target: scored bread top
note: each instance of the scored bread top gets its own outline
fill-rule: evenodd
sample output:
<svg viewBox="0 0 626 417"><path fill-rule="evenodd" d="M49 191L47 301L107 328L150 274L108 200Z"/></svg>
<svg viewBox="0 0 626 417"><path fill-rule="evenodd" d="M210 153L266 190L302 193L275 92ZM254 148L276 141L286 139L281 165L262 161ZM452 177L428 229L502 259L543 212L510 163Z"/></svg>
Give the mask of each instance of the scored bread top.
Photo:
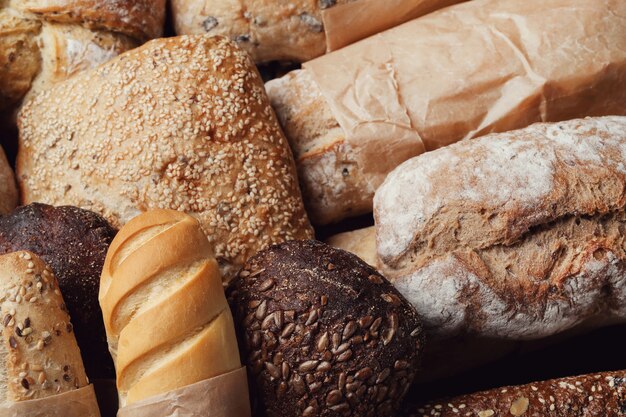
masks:
<svg viewBox="0 0 626 417"><path fill-rule="evenodd" d="M269 104L259 75L246 53L224 38L201 36L183 36L152 41L91 71L84 72L38 95L23 107L20 116L20 150L17 169L24 202L40 201L52 204L72 204L101 213L115 226L121 226L139 213L154 208L166 208L184 211L196 215L210 240L223 272L233 274L250 255L271 244L293 239L312 237L312 232L302 202L292 155Z"/></svg>
<svg viewBox="0 0 626 417"><path fill-rule="evenodd" d="M169 210L154 210L136 217L120 230L109 250L102 274L99 298L103 313L110 350L116 365L118 390L122 406L238 369L240 364L232 317L226 301L219 271L210 246L196 219L183 213Z"/></svg>
<svg viewBox="0 0 626 417"><path fill-rule="evenodd" d="M56 280L50 268L39 258L30 252L22 251L0 256L0 307L2 319L1 329L0 366L0 404L5 404L47 397L83 387L88 384L79 349L75 339L71 322Z"/></svg>

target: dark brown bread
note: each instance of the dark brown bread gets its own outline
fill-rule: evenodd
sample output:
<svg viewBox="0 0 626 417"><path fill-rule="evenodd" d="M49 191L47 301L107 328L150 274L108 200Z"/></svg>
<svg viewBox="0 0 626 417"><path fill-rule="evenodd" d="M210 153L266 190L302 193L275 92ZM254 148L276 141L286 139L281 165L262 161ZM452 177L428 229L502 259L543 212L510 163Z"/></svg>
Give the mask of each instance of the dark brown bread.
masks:
<svg viewBox="0 0 626 417"><path fill-rule="evenodd" d="M92 212L69 206L57 207L40 204L32 204L17 209L7 216L0 217L0 254L23 250L28 250L38 255L49 265L56 276L75 328L76 337L80 348L87 373L90 378L113 378L115 374L111 358L109 354L98 300L99 280L107 250L116 232L103 218Z"/></svg>
<svg viewBox="0 0 626 417"><path fill-rule="evenodd" d="M407 416L412 417L495 417L504 416L529 417L533 416L550 417L616 417L626 415L626 370L613 372L608 372L557 379L519 386L499 388L415 407Z"/></svg>
<svg viewBox="0 0 626 417"><path fill-rule="evenodd" d="M268 416L391 416L399 406L414 377L423 342L422 328L416 312L388 281L356 256L315 241L293 241L268 248L250 259L229 289L229 295L242 341L243 360L247 365L261 405Z"/></svg>

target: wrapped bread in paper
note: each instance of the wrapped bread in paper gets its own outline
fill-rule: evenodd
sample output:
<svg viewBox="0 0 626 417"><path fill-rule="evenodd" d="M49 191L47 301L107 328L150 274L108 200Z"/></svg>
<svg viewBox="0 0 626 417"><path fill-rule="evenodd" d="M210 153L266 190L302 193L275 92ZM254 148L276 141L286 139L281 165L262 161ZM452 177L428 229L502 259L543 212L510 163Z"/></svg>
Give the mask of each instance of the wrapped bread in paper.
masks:
<svg viewBox="0 0 626 417"><path fill-rule="evenodd" d="M559 121L578 117L626 113L626 2L622 0L474 0L427 15L305 64L304 69L267 83L268 93L295 153L304 195L312 222L323 224L371 211L374 192L392 169L407 159L466 138L523 127L538 121Z"/></svg>

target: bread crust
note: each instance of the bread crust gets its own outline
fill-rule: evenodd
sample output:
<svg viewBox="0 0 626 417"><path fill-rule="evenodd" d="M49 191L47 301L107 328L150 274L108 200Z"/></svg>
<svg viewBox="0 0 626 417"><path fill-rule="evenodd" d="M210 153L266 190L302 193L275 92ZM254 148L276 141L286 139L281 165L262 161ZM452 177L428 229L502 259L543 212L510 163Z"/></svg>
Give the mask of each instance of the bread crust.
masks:
<svg viewBox="0 0 626 417"><path fill-rule="evenodd" d="M10 211L14 209L17 204L18 199L18 195L13 171L8 162L5 153L0 145L0 215L9 213Z"/></svg>
<svg viewBox="0 0 626 417"><path fill-rule="evenodd" d="M209 243L196 219L183 213L170 210L154 210L136 217L123 227L112 243L103 269L99 295L110 349L116 365L117 383L121 407L126 405L233 371L241 367L232 317L225 298L220 272Z"/></svg>
<svg viewBox="0 0 626 417"><path fill-rule="evenodd" d="M21 251L0 256L0 306L3 319L0 351L4 368L0 373L0 404L7 405L12 403L48 397L83 387L88 384L79 349L73 333L73 328L56 280L51 270L41 259L31 252Z"/></svg>
<svg viewBox="0 0 626 417"><path fill-rule="evenodd" d="M519 386L509 386L416 406L412 408L406 417L441 417L474 416L480 417L505 416L587 417L592 416L615 417L623 416L626 412L626 371L614 371L556 379Z"/></svg>
<svg viewBox="0 0 626 417"><path fill-rule="evenodd" d="M287 240L312 237L312 232L302 202L292 155L269 104L259 75L246 54L224 37L188 36L154 40L92 71L84 72L38 96L24 106L19 116L20 140L17 169L24 202L41 201L53 204L73 204L99 213L119 227L141 212L153 208L168 208L193 213L200 221L212 245L226 279L230 278L250 255L272 244ZM59 107L59 100L67 104Z"/></svg>
<svg viewBox="0 0 626 417"><path fill-rule="evenodd" d="M533 339L552 335L585 323L604 325L626 320L626 255L624 248L626 190L626 117L600 117L550 124L537 124L524 129L459 143L409 160L392 172L376 193L375 206L377 249L383 271L422 314L428 327L440 338L466 333L505 339Z"/></svg>

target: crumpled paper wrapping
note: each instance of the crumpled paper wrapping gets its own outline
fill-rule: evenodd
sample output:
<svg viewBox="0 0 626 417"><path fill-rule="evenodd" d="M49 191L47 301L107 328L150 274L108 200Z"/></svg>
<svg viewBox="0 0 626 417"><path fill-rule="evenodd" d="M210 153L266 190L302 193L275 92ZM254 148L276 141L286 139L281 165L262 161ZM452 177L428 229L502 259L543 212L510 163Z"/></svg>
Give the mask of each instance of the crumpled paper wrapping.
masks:
<svg viewBox="0 0 626 417"><path fill-rule="evenodd" d="M243 367L238 370L191 385L126 406L118 411L117 417L251 417L246 371Z"/></svg>
<svg viewBox="0 0 626 417"><path fill-rule="evenodd" d="M327 52L334 51L367 37L453 4L459 3L466 0L359 0L322 10L322 18L326 36Z"/></svg>
<svg viewBox="0 0 626 417"><path fill-rule="evenodd" d="M626 113L626 0L473 0L425 16L304 64L305 69L310 71L345 134L368 184L375 190L390 171L405 160L424 152L467 138L523 127L538 121L559 121L578 117Z"/></svg>
<svg viewBox="0 0 626 417"><path fill-rule="evenodd" d="M100 415L93 386L89 385L85 387L46 398L18 402L10 405L0 406L0 417L100 417Z"/></svg>

